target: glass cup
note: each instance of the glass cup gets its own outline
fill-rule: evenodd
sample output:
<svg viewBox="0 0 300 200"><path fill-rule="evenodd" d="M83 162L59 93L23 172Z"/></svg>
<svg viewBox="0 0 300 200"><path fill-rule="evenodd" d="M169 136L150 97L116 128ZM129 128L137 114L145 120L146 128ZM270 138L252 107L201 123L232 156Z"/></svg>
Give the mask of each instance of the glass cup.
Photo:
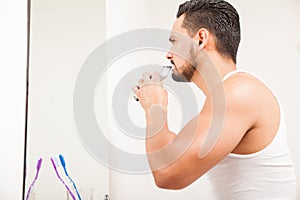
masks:
<svg viewBox="0 0 300 200"><path fill-rule="evenodd" d="M31 192L29 196L28 200L35 200L35 198L36 194L33 192Z"/></svg>
<svg viewBox="0 0 300 200"><path fill-rule="evenodd" d="M93 189L89 188L78 188L78 191L80 195L81 199L82 200L93 200ZM67 192L67 200L73 200L71 195L70 195L68 191ZM76 192L74 191L72 191L73 195L75 196L76 200L79 199Z"/></svg>

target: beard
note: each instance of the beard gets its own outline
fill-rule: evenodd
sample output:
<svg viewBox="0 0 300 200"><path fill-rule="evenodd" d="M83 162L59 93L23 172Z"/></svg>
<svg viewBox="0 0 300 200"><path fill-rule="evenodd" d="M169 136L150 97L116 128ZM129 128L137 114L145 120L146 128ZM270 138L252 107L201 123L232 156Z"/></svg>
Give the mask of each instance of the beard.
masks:
<svg viewBox="0 0 300 200"><path fill-rule="evenodd" d="M191 82L191 80L193 76L196 69L192 64L188 63L187 63L182 66L183 70L180 74L178 71L179 70L174 69L172 75L173 80L177 82Z"/></svg>
<svg viewBox="0 0 300 200"><path fill-rule="evenodd" d="M188 60L186 60L184 64L181 66L179 67L183 70L180 72L176 69L176 67L174 69L172 75L173 80L177 82L191 82L191 80L195 72L197 64L196 61L196 57L197 57L196 53L196 49L192 48L194 47L192 45L189 51L189 55L187 55ZM176 66L172 59L171 62L171 63Z"/></svg>

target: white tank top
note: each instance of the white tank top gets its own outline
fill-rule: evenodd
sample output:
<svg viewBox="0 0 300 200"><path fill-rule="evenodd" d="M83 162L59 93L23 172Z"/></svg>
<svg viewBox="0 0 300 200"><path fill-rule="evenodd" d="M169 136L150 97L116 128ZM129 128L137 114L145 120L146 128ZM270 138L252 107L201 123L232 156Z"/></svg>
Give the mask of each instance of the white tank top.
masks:
<svg viewBox="0 0 300 200"><path fill-rule="evenodd" d="M215 193L217 195L217 199L224 200L297 200L296 181L296 177L294 167L287 144L284 113L281 105L277 98L280 108L280 124L276 135L270 144L262 150L252 154L242 155L231 153L224 159L208 172L208 178L211 182ZM225 75L223 81L227 79L232 75L240 72L249 73L241 70L235 70ZM254 74L248 73L256 77Z"/></svg>

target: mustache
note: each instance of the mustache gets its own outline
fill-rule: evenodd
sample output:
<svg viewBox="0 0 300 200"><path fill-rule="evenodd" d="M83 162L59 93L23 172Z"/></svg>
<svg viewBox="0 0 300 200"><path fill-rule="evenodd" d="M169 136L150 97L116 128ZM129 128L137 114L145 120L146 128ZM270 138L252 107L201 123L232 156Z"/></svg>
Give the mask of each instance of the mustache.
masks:
<svg viewBox="0 0 300 200"><path fill-rule="evenodd" d="M173 60L169 61L171 62L171 64L175 65L174 61Z"/></svg>

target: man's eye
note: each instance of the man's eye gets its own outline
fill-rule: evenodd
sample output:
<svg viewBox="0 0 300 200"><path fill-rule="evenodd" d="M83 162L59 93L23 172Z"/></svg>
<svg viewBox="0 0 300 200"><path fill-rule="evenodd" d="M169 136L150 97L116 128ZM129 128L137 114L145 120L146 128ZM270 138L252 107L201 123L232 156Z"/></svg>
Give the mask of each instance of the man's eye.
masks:
<svg viewBox="0 0 300 200"><path fill-rule="evenodd" d="M169 39L170 43L174 45L176 42L176 41L174 37L170 37Z"/></svg>

